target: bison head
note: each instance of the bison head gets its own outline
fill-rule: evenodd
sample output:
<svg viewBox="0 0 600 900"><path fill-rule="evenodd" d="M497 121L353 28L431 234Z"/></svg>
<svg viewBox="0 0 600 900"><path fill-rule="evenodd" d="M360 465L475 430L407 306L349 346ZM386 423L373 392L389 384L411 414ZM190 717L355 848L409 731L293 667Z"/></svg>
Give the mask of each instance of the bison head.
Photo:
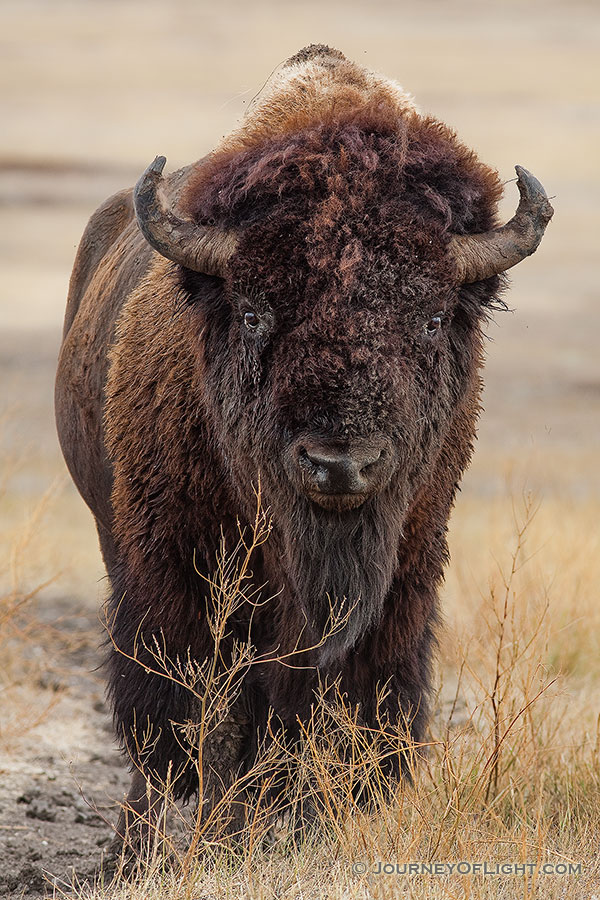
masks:
<svg viewBox="0 0 600 900"><path fill-rule="evenodd" d="M401 563L403 543L419 517L426 517L438 554L432 563L441 573L446 519L456 485L469 458L477 417L483 322L497 298L501 273L534 251L552 212L542 188L526 170L517 169L521 199L516 216L502 228L495 227L495 206L502 189L495 174L480 163L442 124L398 103L397 91L390 100L339 103L274 129L259 128L200 162L174 202L162 185L163 158L158 158L137 184L136 211L144 234L157 251L180 264L180 288L193 311L202 388L198 399L247 516L251 513L258 477L274 523L271 570L301 602L315 636L325 627L331 603L345 601L352 608L343 631L327 643L320 662L327 663L348 650L379 618ZM341 58L330 57L329 74Z"/></svg>

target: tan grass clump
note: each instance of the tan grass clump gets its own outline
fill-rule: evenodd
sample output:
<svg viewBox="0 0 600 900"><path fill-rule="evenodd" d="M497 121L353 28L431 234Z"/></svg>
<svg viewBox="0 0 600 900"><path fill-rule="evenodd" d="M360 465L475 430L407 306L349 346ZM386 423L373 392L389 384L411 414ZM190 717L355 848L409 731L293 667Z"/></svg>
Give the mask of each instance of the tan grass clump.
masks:
<svg viewBox="0 0 600 900"><path fill-rule="evenodd" d="M47 654L44 650L48 629L36 616L35 605L41 593L54 581L55 577L31 586L27 576L31 555L35 553L35 545L40 523L55 489L51 488L36 505L18 531L3 535L3 552L0 561L0 693L2 713L0 717L0 746L8 747L41 722L57 699L47 694L45 685L48 668ZM3 505L9 482L15 473L7 467L0 482L0 510Z"/></svg>
<svg viewBox="0 0 600 900"><path fill-rule="evenodd" d="M366 730L336 683L324 685L296 747L276 739L245 778L224 786L190 818L169 801L169 784L164 785L165 811L152 832L142 861L127 883L118 880L109 888L79 887L80 897L180 900L200 897L297 898L444 898L589 897L600 882L600 739L595 674L580 676L590 646L584 626L570 619L571 596L555 592L556 584L569 584L568 559L561 559L562 570L548 582L544 575L548 541L542 509L527 497L517 510L513 504L511 546L503 539L484 591L463 597L459 622L450 631L437 707L427 745L412 746L401 721L393 741L387 728ZM258 602L250 587L250 561L254 548L268 538L268 520L259 510L251 539L241 535L237 551L229 556L223 548L211 590L215 658L204 663L167 660L158 639L153 647L157 670L184 683L202 705L199 723L180 723L181 729L193 730L195 753L189 757L201 784L207 787L202 748L237 698L245 672L257 661L250 643L237 646L227 667L217 664L229 617L242 602ZM274 822L265 789L275 771L289 773L288 793L293 803L285 822ZM385 777L385 759L398 753L409 778L393 790ZM298 812L310 813L312 825L298 832ZM167 812L178 824L183 843L166 826ZM580 584L574 587L585 610L591 603ZM572 646L564 648L561 636L569 632Z"/></svg>

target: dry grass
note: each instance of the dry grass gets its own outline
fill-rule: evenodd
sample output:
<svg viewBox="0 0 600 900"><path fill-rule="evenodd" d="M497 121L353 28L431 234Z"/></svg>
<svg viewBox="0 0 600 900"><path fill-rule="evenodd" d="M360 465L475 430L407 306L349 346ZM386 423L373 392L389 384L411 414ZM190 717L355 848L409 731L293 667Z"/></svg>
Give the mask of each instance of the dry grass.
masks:
<svg viewBox="0 0 600 900"><path fill-rule="evenodd" d="M572 510L570 520L562 517L560 552L556 545L556 508L546 509L528 496L490 515L495 532L487 536L482 515L477 522L496 559L484 552L479 572L464 573L474 554L469 530L474 522L464 509L454 525L455 559L448 583L450 625L442 639L444 650L441 685L427 746L399 750L384 732L367 734L357 723L356 713L333 688L322 696L313 721L305 724L301 747L275 746L241 785L236 783L206 815L186 820L174 806L171 813L187 831L183 845L170 839L161 819L136 879L107 888L79 886L79 897L184 900L199 897L300 898L475 897L589 897L600 879L600 734L596 695L599 675L595 637L599 623L593 588L598 574L596 557L582 570L589 509ZM248 783L266 782L274 764L298 767L290 790L297 805L311 804L316 811L317 829L299 844L292 841L289 823L274 830L260 789L248 807L245 827L232 839L225 824L230 803ZM204 667L187 660L174 676L187 683L204 710L191 763L203 779L202 750L205 739L232 707L246 669L256 661L251 647L243 645L236 649L233 666L223 676L211 662ZM214 610L213 631L218 658L228 616L248 594L248 564L254 546L267 538L269 528L259 520L253 541L244 544L243 562L232 564L224 554L212 590ZM413 775L413 784L403 783L391 800L383 767L387 755L400 752ZM506 863L523 868L497 875L466 874L466 864L487 864L489 869ZM403 874L406 864L446 864L436 874ZM377 809L366 810L355 798L368 787ZM157 644L156 671L174 671ZM449 873L447 865L463 862L462 871Z"/></svg>
<svg viewBox="0 0 600 900"><path fill-rule="evenodd" d="M48 629L36 617L36 602L45 589L54 581L53 577L32 586L27 575L30 557L35 551L35 544L41 521L48 506L53 492L52 487L38 502L17 531L2 535L5 542L0 567L0 687L2 711L0 722L0 747L5 749L41 722L54 705L56 699L46 691L48 667L45 647L48 642ZM0 510L11 479L18 468L16 464L5 468L0 486Z"/></svg>

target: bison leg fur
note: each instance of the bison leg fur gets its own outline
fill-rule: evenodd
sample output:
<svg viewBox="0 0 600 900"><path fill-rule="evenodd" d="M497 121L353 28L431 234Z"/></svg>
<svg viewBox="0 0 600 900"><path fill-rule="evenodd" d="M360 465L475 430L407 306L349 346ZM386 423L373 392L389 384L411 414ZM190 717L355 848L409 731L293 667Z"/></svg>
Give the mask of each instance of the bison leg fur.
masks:
<svg viewBox="0 0 600 900"><path fill-rule="evenodd" d="M110 848L114 857L123 856L128 864L134 860L150 856L157 838L157 826L164 804L164 794L153 786L151 779L147 778L143 772L136 770L133 774L129 793L122 806L118 821L115 829L116 833Z"/></svg>

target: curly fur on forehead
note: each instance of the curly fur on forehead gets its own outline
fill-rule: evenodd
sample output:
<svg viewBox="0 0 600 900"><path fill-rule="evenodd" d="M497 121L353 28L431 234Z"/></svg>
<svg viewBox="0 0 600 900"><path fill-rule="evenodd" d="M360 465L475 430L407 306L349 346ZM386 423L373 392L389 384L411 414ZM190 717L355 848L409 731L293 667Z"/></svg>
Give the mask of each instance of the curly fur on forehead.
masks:
<svg viewBox="0 0 600 900"><path fill-rule="evenodd" d="M446 262L443 247L449 233L479 232L495 226L495 208L502 189L496 174L477 160L473 153L461 144L447 127L431 118L422 118L413 113L390 117L378 109L356 111L333 123L318 123L295 134L270 138L263 144L230 156L215 156L197 170L182 201L189 215L201 224L215 223L238 230L243 244L252 242L252 255L256 261L265 252L264 267L273 267L280 255L283 267L297 276L305 269L347 279L370 258L418 264ZM440 271L441 278L451 278L450 271Z"/></svg>

